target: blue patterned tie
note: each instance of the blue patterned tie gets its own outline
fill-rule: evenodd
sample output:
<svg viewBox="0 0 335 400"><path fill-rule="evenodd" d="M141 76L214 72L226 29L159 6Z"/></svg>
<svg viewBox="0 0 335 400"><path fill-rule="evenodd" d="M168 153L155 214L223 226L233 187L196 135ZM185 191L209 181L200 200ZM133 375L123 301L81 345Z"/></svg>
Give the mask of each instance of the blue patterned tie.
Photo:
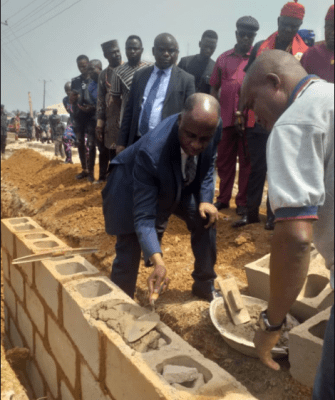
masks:
<svg viewBox="0 0 335 400"><path fill-rule="evenodd" d="M144 105L143 110L139 131L142 135L146 134L149 130L149 122L154 102L156 98L162 75L164 74L164 70L159 70L157 73L157 77L153 85L150 90L149 94Z"/></svg>
<svg viewBox="0 0 335 400"><path fill-rule="evenodd" d="M195 161L195 157L193 156L188 156L185 166L185 178L184 182L185 186L187 186L191 184L194 180L196 175L197 170L197 166Z"/></svg>

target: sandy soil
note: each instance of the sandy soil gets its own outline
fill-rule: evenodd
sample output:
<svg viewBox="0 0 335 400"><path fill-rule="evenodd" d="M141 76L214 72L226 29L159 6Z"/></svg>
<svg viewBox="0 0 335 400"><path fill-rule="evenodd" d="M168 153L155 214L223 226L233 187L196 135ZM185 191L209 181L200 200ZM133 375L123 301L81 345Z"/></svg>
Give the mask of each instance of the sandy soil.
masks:
<svg viewBox="0 0 335 400"><path fill-rule="evenodd" d="M107 235L104 230L101 194L102 185L92 185L87 182L75 181L74 176L81 171L79 164L67 165L58 160L48 159L32 149L15 150L11 157L1 162L1 218L30 215L43 227L74 247L98 246L100 251L86 258L105 274L109 276L115 253L114 249L115 238ZM289 374L289 365L287 359L281 361L281 372L275 372L268 369L257 360L245 356L231 349L224 341L211 322L208 310L208 304L191 295L193 255L191 251L189 234L184 223L172 216L163 240L162 247L171 282L169 290L157 300L157 311L164 322L205 356L217 363L242 383L258 400L306 400L311 398L311 390L297 383ZM230 201L232 208L220 213L217 240L218 252L216 272L223 277L235 277L242 293L248 294L244 265L269 253L272 233L264 230L265 208L261 209L263 223L236 229L231 228L231 223L236 217L234 201ZM152 270L141 264L136 299L141 305L148 305L146 279ZM98 167L96 166L94 177L98 178Z"/></svg>

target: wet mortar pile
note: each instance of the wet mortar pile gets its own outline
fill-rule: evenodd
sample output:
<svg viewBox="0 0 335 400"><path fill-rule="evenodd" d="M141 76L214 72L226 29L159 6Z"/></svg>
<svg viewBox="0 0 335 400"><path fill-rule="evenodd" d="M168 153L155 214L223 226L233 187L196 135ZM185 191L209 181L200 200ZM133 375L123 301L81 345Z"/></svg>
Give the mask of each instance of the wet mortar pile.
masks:
<svg viewBox="0 0 335 400"><path fill-rule="evenodd" d="M99 252L84 257L108 277L110 275L112 262L115 256L115 237L108 236L104 229L101 192L103 184L93 185L85 181L77 181L74 176L81 171L79 164L65 164L61 161L46 157L33 149L23 148L13 151L9 158L1 161L1 218L30 216L45 229L51 232L72 247L99 247ZM243 384L258 400L306 400L311 398L311 390L295 381L289 374L289 364L287 358L279 361L281 365L281 371L277 372L270 370L261 364L259 360L248 357L230 348L225 342L210 320L208 303L200 300L191 294L193 264L194 260L190 244L190 236L184 223L173 216L170 221L162 243L164 258L171 281L169 291L162 295L156 303L156 311L162 321L205 356L218 364ZM242 294L248 295L247 281L244 266L269 253L272 233L264 229L266 211L264 201L261 210L261 223L238 229L231 228L231 223L237 218L233 198L231 202L232 208L219 213L219 220L217 226L217 257L216 272L224 278L235 277ZM140 267L135 301L142 306L148 305L146 281L153 269L144 267L143 261ZM162 346L164 340L154 328L135 345L145 352L153 346ZM113 325L112 319L97 311L96 318L103 320L115 330L123 328ZM98 166L96 166L94 178L98 179ZM2 311L1 332L4 332ZM195 384L196 378L190 384Z"/></svg>

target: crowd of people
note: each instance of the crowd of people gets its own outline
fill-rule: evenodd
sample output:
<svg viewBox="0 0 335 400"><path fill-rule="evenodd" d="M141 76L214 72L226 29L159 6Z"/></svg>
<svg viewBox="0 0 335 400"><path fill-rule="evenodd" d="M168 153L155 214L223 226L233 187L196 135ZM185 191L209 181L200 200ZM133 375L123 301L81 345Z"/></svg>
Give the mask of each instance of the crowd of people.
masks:
<svg viewBox="0 0 335 400"><path fill-rule="evenodd" d="M271 275L271 292L268 310L260 315L260 329L255 338L256 348L262 361L271 368L278 369L279 365L272 360L270 351L277 341L287 313L300 291L307 274L312 240L333 272L334 262L334 37L334 4L330 7L325 18L325 40L312 46L306 44L298 32L303 22L305 7L295 0L283 5L274 34L252 46L260 26L253 16L240 17L236 24L236 45L219 56L216 62L211 58L217 48L218 34L211 30L204 31L199 44L199 54L182 58L177 66L179 51L178 42L171 34L163 33L155 37L152 52L155 59L154 64L142 60L143 46L139 36L130 35L125 44L127 62L123 64L118 40L111 40L100 45L109 66L103 70L101 61L80 54L76 60L80 75L65 85L64 105L70 116L68 126L64 128L56 114L48 119L42 110L38 125L45 134L50 124L56 151L60 152L64 144L67 162L71 162L71 147L76 141L82 170L75 178L95 183L107 182L102 192L106 232L117 237L111 280L133 298L142 252L146 267L154 267L148 280L149 298L167 288L169 280L161 249L161 243L170 215L174 214L184 220L191 233L191 244L195 259L192 294L210 302L219 295L214 286L216 254L216 224L219 209L229 209L238 158L239 173L236 212L241 218L233 223L234 228L260 222L259 213L267 173L269 186L265 229L274 230L270 265ZM324 353L314 389L314 400L334 399L334 360L330 354L334 347L333 311L327 328ZM219 196L213 205L216 166L220 180ZM93 179L97 146L99 153L99 180Z"/></svg>

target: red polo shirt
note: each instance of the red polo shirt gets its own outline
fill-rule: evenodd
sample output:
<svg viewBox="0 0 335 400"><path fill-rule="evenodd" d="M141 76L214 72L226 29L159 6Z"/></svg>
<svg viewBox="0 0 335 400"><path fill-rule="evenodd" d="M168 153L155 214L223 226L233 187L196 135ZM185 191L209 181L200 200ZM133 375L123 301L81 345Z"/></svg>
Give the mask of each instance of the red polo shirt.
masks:
<svg viewBox="0 0 335 400"><path fill-rule="evenodd" d="M313 46L306 51L301 59L301 63L303 67L304 67L308 74L314 74L327 81L334 84L334 51L329 50L326 46L325 42Z"/></svg>

